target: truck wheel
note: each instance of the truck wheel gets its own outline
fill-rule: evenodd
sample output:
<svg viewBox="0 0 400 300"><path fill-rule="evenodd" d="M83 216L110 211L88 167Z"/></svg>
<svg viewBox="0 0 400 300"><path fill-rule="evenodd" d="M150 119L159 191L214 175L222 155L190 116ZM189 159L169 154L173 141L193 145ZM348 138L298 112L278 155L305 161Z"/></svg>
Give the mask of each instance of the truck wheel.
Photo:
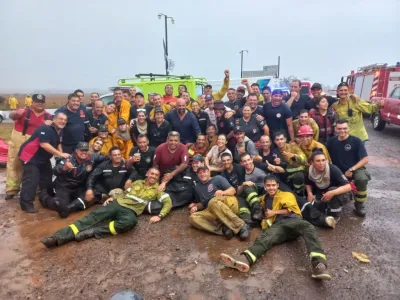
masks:
<svg viewBox="0 0 400 300"><path fill-rule="evenodd" d="M3 121L3 118L0 114L0 123L4 122Z"/></svg>
<svg viewBox="0 0 400 300"><path fill-rule="evenodd" d="M383 130L384 129L386 125L386 121L382 120L380 113L375 113L372 117L372 121L373 129L379 131Z"/></svg>

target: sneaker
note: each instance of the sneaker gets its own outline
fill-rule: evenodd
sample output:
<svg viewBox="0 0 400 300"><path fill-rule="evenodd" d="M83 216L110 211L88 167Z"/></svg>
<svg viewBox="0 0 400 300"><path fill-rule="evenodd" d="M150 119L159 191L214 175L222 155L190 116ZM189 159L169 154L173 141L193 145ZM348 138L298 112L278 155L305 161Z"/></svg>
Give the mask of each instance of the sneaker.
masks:
<svg viewBox="0 0 400 300"><path fill-rule="evenodd" d="M250 230L248 225L245 222L244 225L243 225L238 233L240 239L243 240L247 240L250 234Z"/></svg>
<svg viewBox="0 0 400 300"><path fill-rule="evenodd" d="M318 279L321 280L331 280L331 274L330 276L327 272L327 267L323 263L319 263L314 267L312 267L312 278Z"/></svg>
<svg viewBox="0 0 400 300"><path fill-rule="evenodd" d="M335 229L337 223L334 217L330 216L329 216L325 218L325 222L327 226L333 229Z"/></svg>
<svg viewBox="0 0 400 300"><path fill-rule="evenodd" d="M223 235L229 240L233 238L234 234L234 233L231 229L224 225L223 224L222 231Z"/></svg>
<svg viewBox="0 0 400 300"><path fill-rule="evenodd" d="M366 207L364 202L359 202L355 201L354 206L355 204L355 209L354 211L357 216L361 217L365 217L366 213Z"/></svg>
<svg viewBox="0 0 400 300"><path fill-rule="evenodd" d="M228 267L236 269L241 272L247 272L251 269L249 263L244 255L229 255L221 252L220 256L222 264Z"/></svg>
<svg viewBox="0 0 400 300"><path fill-rule="evenodd" d="M58 245L57 240L55 237L51 236L47 237L45 237L41 239L41 242L48 248L52 248L57 246Z"/></svg>
<svg viewBox="0 0 400 300"><path fill-rule="evenodd" d="M262 206L261 207L260 203L256 203L253 205L252 212L252 219L258 221L262 221L264 214Z"/></svg>

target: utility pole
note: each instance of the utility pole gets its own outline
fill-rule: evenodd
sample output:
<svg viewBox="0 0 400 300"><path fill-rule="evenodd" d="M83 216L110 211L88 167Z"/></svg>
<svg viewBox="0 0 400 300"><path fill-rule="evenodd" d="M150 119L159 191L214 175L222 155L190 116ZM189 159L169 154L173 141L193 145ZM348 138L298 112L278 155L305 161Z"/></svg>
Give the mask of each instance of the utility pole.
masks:
<svg viewBox="0 0 400 300"><path fill-rule="evenodd" d="M278 56L278 64L277 77L279 80L280 74L280 56Z"/></svg>
<svg viewBox="0 0 400 300"><path fill-rule="evenodd" d="M175 22L174 18L172 17L170 17L162 13L160 13L159 12L158 17L160 20L163 16L165 20L165 46L164 53L165 61L166 75L169 75L168 66L168 24L168 19L171 19L171 23L174 24Z"/></svg>
<svg viewBox="0 0 400 300"><path fill-rule="evenodd" d="M241 55L241 78L243 78L243 53L246 52L248 53L248 50L242 50L239 52Z"/></svg>

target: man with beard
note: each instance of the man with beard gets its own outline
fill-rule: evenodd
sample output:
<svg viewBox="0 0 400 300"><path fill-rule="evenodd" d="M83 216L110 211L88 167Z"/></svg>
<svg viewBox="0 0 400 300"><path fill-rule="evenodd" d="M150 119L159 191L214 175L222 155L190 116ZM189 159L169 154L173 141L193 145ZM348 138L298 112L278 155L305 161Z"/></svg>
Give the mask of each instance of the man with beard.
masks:
<svg viewBox="0 0 400 300"><path fill-rule="evenodd" d="M302 236L306 244L308 255L310 256L312 269L312 277L316 279L325 280L330 280L331 276L327 272L327 268L326 257L319 240L314 226L302 219L300 209L293 194L289 192L284 192L279 190L279 181L274 175L270 175L265 178L264 188L268 192L262 199L262 205L265 206L265 217L262 223L262 228L264 231L257 239L253 245L239 255L230 255L223 253L220 255L222 263L227 267L233 268L243 272L249 272L251 266L269 250L274 246L296 238Z"/></svg>
<svg viewBox="0 0 400 300"><path fill-rule="evenodd" d="M228 107L236 112L237 111L241 108L242 104L241 106L240 100L237 98L237 94L234 88L229 88L227 91L227 96L228 100L229 101L225 102L225 106Z"/></svg>
<svg viewBox="0 0 400 300"><path fill-rule="evenodd" d="M263 100L259 101L258 104L259 106L263 106L266 102L267 103L271 102L271 88L267 86L262 89L262 94Z"/></svg>
<svg viewBox="0 0 400 300"><path fill-rule="evenodd" d="M188 111L186 107L186 103L184 99L178 99L176 103L176 109L169 112L165 115L165 119L171 124L172 130L178 132L180 135L181 141L183 144L190 143L194 143L198 134L201 132L199 126L198 122L196 118L192 112Z"/></svg>
<svg viewBox="0 0 400 300"><path fill-rule="evenodd" d="M52 168L50 160L54 154L55 155L65 158L69 158L69 154L60 152L57 148L59 146L62 134L61 132L67 121L67 116L63 113L56 113L53 121L53 125L49 126L44 124L39 127L26 142L22 145L18 155L20 159L24 162L24 168L20 198L20 205L22 210L29 213L35 213L38 211L33 205L38 185L41 190L45 190L51 184L52 176Z"/></svg>
<svg viewBox="0 0 400 300"><path fill-rule="evenodd" d="M156 107L154 111L154 121L150 121L148 124L148 134L149 142L152 147L157 147L166 141L169 133L173 130L169 122L164 119L164 112L160 107Z"/></svg>
<svg viewBox="0 0 400 300"><path fill-rule="evenodd" d="M138 109L144 109L146 112L146 116L149 116L150 112L153 108L153 106L147 103L145 103L145 99L143 94L141 92L137 92L135 96L135 104L133 105L131 105L130 112L130 120L138 118L137 117Z"/></svg>
<svg viewBox="0 0 400 300"><path fill-rule="evenodd" d="M118 147L111 147L109 154L110 160L107 160L99 164L89 175L86 182L85 200L79 198L73 201L69 206L69 211L81 210L86 208L90 204L101 202L103 198L108 196L110 192L116 189L124 189L124 187L129 188L132 182L138 179L137 171L129 167L127 162L122 159L122 153Z"/></svg>
<svg viewBox="0 0 400 300"><path fill-rule="evenodd" d="M91 110L87 109L87 117L89 122L87 123L86 132L87 141L88 141L97 136L98 129L102 126L107 126L108 124L108 120L107 116L103 113L104 109L104 103L100 100L96 100L92 103Z"/></svg>
<svg viewBox="0 0 400 300"><path fill-rule="evenodd" d="M32 97L32 102L31 106L24 109L13 111L10 112L9 117L15 124L10 137L7 161L6 178L6 194L5 199L9 200L19 193L23 172L23 164L17 157L17 156L22 144L27 141L36 130L43 124L50 126L52 123L50 114L45 111L45 96L41 94L34 94Z"/></svg>
<svg viewBox="0 0 400 300"><path fill-rule="evenodd" d="M233 137L233 135L234 123L232 118L227 118L225 117L225 113L226 109L223 102L221 101L216 101L214 104L214 109L216 118L216 122L218 133L219 134L225 134L228 140L228 143Z"/></svg>
<svg viewBox="0 0 400 300"><path fill-rule="evenodd" d="M178 98L177 99L174 95L173 97L173 87L171 84L167 84L165 87L164 92L165 90L165 94L163 97L163 102L164 104L168 104L172 106L173 107L175 107L175 104Z"/></svg>
<svg viewBox="0 0 400 300"><path fill-rule="evenodd" d="M40 200L43 206L53 210L57 210L60 217L64 218L68 217L70 211L76 211L78 206L82 209L87 208L89 199L86 199L85 193L86 189L85 184L90 173L93 169L93 165L109 159L108 156L89 154L89 146L87 142L79 142L70 158L63 159L54 169L54 174L56 178L53 184L55 192L51 188L41 190L40 196ZM76 204L80 201L80 205Z"/></svg>
<svg viewBox="0 0 400 300"><path fill-rule="evenodd" d="M68 94L68 101L66 105L56 110L55 113L59 113L61 112L67 115L68 120L66 125L63 131L63 137L61 143L62 152L71 154L75 148L78 143L85 140L85 135L86 129L89 123L86 110L81 107L81 103L80 99L77 95L73 94Z"/></svg>
<svg viewBox="0 0 400 300"><path fill-rule="evenodd" d="M138 172L139 179L145 179L146 174L153 165L153 160L155 152L156 147L149 146L149 141L146 135L140 134L137 138L137 145L130 151L129 156L128 165L132 165L134 169ZM128 181L126 185L131 185L129 184L133 183Z"/></svg>
<svg viewBox="0 0 400 300"><path fill-rule="evenodd" d="M247 97L247 101L243 105L238 111L235 115L235 118L239 118L243 117L243 112L242 114L243 108L243 107L246 103L251 108L251 114L256 117L257 121L263 121L264 119L263 112L263 108L259 106L258 105L258 99L256 94L254 93L249 93Z"/></svg>
<svg viewBox="0 0 400 300"><path fill-rule="evenodd" d="M287 138L294 142L295 135L294 134L292 114L290 108L286 104L282 103L282 91L278 90L274 90L272 93L272 97L271 102L264 104L263 109L263 114L267 124L270 130L270 136L274 136L278 132L283 132Z"/></svg>
<svg viewBox="0 0 400 300"><path fill-rule="evenodd" d="M211 172L206 166L198 167L197 174L200 180L195 186L195 202L189 205L190 212L189 223L195 228L219 235L223 235L231 239L236 233L242 241L248 239L249 235L249 228L247 224L236 215L239 210L239 206L237 198L235 197L236 191L228 182L225 178L219 175L211 178Z"/></svg>
<svg viewBox="0 0 400 300"><path fill-rule="evenodd" d="M186 145L188 148L189 160L192 161L193 157L197 155L201 155L203 158L207 153L206 140L206 136L202 134L199 134L196 139L196 143L192 144L186 144Z"/></svg>
<svg viewBox="0 0 400 300"><path fill-rule="evenodd" d="M131 187L124 193L115 195L105 201L104 206L95 210L88 215L48 237L42 238L41 242L48 248L59 246L74 240L79 242L92 237L100 238L125 232L133 229L137 222L137 217L142 213L149 202L157 200L163 204L162 210L158 216L153 216L150 220L151 224L159 222L168 214L171 208L171 198L166 194L157 190L160 173L155 167L148 171L146 180L138 180L132 183ZM107 220L107 224L101 223Z"/></svg>
<svg viewBox="0 0 400 300"><path fill-rule="evenodd" d="M112 134L113 146L116 146L121 150L122 158L126 160L129 159L131 150L133 147L133 143L125 120L121 118L117 121L118 126L116 130L111 130Z"/></svg>
<svg viewBox="0 0 400 300"><path fill-rule="evenodd" d="M301 110L305 109L307 101L308 103L310 99L309 95L303 94L301 92L301 81L297 79L294 80L292 80L291 85L291 94L284 98L285 103L289 106L290 110L291 110L293 119L297 119L299 116Z"/></svg>
<svg viewBox="0 0 400 300"><path fill-rule="evenodd" d="M180 142L180 134L175 131L171 131L168 135L167 142L162 144L156 148L153 162L153 166L158 168L162 177L162 182L158 188L160 190L164 191L167 184L173 177L182 172L186 169L189 163L189 159L187 149L187 147Z"/></svg>
<svg viewBox="0 0 400 300"><path fill-rule="evenodd" d="M371 179L371 176L365 167L368 163L368 155L364 144L359 137L350 135L349 122L346 120L339 120L335 129L337 136L331 138L328 142L327 147L332 157L332 161L344 174L349 180L353 180L357 190L355 194L355 214L363 218L366 214L366 209L365 204L368 199L367 196L367 187L368 183Z"/></svg>
<svg viewBox="0 0 400 300"><path fill-rule="evenodd" d="M338 99L327 94L323 93L322 85L318 83L314 83L311 87L311 92L313 96L313 98L308 100L305 107L307 110L316 109L317 109L317 101L323 97L327 98L328 103L328 107L330 107L335 103L339 100Z"/></svg>
<svg viewBox="0 0 400 300"><path fill-rule="evenodd" d="M102 139L99 137L98 137L94 139L93 143L90 147L89 153L90 152L92 154L101 154L100 151L101 150L104 143Z"/></svg>

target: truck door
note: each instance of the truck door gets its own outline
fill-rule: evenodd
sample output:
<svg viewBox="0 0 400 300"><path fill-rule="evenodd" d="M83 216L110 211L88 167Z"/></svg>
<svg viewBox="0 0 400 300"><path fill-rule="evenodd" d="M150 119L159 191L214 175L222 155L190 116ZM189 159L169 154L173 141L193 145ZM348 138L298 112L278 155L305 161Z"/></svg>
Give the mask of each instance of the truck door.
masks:
<svg viewBox="0 0 400 300"><path fill-rule="evenodd" d="M390 115L389 117L390 123L397 124L395 125L400 125L400 86L395 88L391 94L390 98L388 98L389 111Z"/></svg>

